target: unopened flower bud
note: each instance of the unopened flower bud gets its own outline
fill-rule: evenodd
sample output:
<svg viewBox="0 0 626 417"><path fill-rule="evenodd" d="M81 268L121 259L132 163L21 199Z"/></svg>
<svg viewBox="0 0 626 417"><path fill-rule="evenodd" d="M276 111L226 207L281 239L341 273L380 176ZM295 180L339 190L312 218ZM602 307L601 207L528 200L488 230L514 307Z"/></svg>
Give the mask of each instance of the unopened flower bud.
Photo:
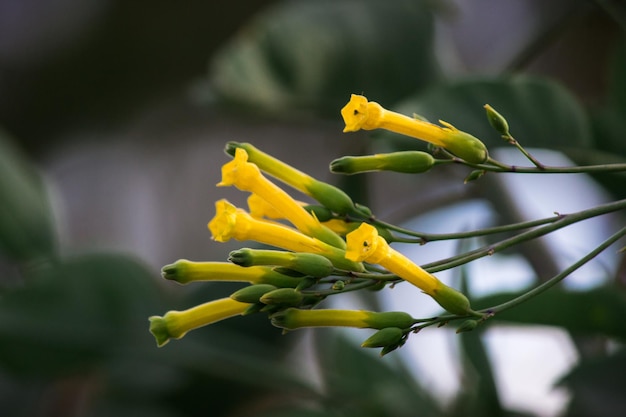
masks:
<svg viewBox="0 0 626 417"><path fill-rule="evenodd" d="M361 344L361 347L370 348L374 348L392 346L397 345L402 339L404 335L404 331L402 329L395 327L382 328L384 329L379 330L367 339Z"/></svg>
<svg viewBox="0 0 626 417"><path fill-rule="evenodd" d="M390 171L404 173L422 173L428 171L434 166L435 162L434 158L428 153L420 151L402 151L396 152L363 156L346 156L332 161L330 165L330 170L335 173L351 174L370 171Z"/></svg>
<svg viewBox="0 0 626 417"><path fill-rule="evenodd" d="M264 265L273 265L282 267L301 273L299 274L308 275L319 278L328 276L334 271L333 263L324 256L311 253L297 252L291 252L272 250L264 250L243 248L229 253L229 260L234 263L241 266Z"/></svg>
<svg viewBox="0 0 626 417"><path fill-rule="evenodd" d="M250 285L238 290L229 296L231 298L239 302L250 303L257 303L261 297L265 294L278 288L274 286L267 284L257 284L255 285Z"/></svg>
<svg viewBox="0 0 626 417"><path fill-rule="evenodd" d="M509 136L509 126L507 120L499 113L488 104L485 104L484 107L486 111L487 118L491 126L499 133L504 136Z"/></svg>
<svg viewBox="0 0 626 417"><path fill-rule="evenodd" d="M471 319L465 321L457 328L456 332L457 334L459 333L471 331L475 329L478 325L478 321L476 320Z"/></svg>
<svg viewBox="0 0 626 417"><path fill-rule="evenodd" d="M282 289L277 289L264 294L259 300L261 302L265 304L273 305L277 305L296 306L302 304L303 297L301 293L293 289L287 288L280 288Z"/></svg>
<svg viewBox="0 0 626 417"><path fill-rule="evenodd" d="M474 181L479 179L487 172L484 170L474 170L464 179L464 183L466 184L472 181Z"/></svg>

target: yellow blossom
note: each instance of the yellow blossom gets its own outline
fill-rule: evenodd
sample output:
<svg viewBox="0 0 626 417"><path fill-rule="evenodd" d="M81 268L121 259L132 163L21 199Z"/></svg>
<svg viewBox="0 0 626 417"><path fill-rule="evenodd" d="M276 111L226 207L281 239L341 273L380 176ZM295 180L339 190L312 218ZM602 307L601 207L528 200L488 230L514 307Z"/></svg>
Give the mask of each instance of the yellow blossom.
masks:
<svg viewBox="0 0 626 417"><path fill-rule="evenodd" d="M408 328L416 322L408 313L402 312L377 312L357 310L321 309L307 310L294 308L290 308L277 313L272 316L272 325L290 330L307 327L341 327L370 328L379 329L390 327Z"/></svg>
<svg viewBox="0 0 626 417"><path fill-rule="evenodd" d="M471 312L468 300L463 294L445 285L433 275L429 273L389 246L387 242L379 235L377 229L370 224L362 223L360 227L347 235L347 241L346 258L356 262L364 261L370 263L380 265L419 288L425 293L431 296L445 309L455 314L466 314Z"/></svg>
<svg viewBox="0 0 626 417"><path fill-rule="evenodd" d="M248 160L256 165L264 172L303 193L315 199L321 204L336 213L343 215L348 214L359 217L366 217L371 214L367 208L360 206L356 206L345 192L335 186L322 182L299 170L260 150L249 143L245 143L229 142L226 146L226 152L231 155L235 156L237 149L244 149L248 155Z"/></svg>
<svg viewBox="0 0 626 417"><path fill-rule="evenodd" d="M240 241L251 240L296 252L305 252L319 254L329 259L335 267L346 270L363 271L363 267L360 263L348 261L345 257L345 251L314 238L303 234L292 228L275 223L253 218L247 212L234 206L227 201L223 199L216 202L216 216L207 224L215 241L225 242L231 239L235 239Z"/></svg>
<svg viewBox="0 0 626 417"><path fill-rule="evenodd" d="M300 231L310 236L315 237L327 243L340 248L345 248L345 242L337 235L329 229L321 225L317 219L308 212L286 192L264 177L257 165L249 162L246 150L237 147L234 159L222 166L222 180L217 186L228 186L233 185L241 190L251 192L264 200L287 219Z"/></svg>
<svg viewBox="0 0 626 417"><path fill-rule="evenodd" d="M448 150L457 156L471 163L484 163L488 158L488 152L485 146L480 140L469 134L459 130L450 124L440 120L441 126L413 118L385 109L378 103L369 101L364 96L352 94L351 99L341 111L345 124L344 132L352 132L360 130L371 130L380 128L419 139Z"/></svg>
<svg viewBox="0 0 626 417"><path fill-rule="evenodd" d="M215 323L222 320L242 314L250 305L249 303L244 303L228 298L223 298L196 306L187 310L181 311L169 311L163 316L153 316L149 318L150 324L150 331L154 336L159 347L165 345L172 339L180 339L189 331L204 326Z"/></svg>

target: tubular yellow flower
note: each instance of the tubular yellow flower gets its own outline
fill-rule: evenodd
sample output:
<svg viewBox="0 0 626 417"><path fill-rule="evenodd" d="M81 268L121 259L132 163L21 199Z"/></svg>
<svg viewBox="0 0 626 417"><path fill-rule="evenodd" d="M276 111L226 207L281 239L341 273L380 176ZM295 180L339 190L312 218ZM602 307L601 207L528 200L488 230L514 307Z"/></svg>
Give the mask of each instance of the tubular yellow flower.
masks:
<svg viewBox="0 0 626 417"><path fill-rule="evenodd" d="M251 304L239 302L230 298L224 298L202 304L184 311L169 311L163 316L153 316L149 318L150 324L150 331L154 336L159 347L163 346L168 343L171 339L181 339L188 331L242 314Z"/></svg>
<svg viewBox="0 0 626 417"><path fill-rule="evenodd" d="M387 243L378 233L377 229L370 224L362 223L360 227L347 235L347 241L346 258L356 262L363 261L380 265L419 288L425 293L431 296L444 308L453 314L467 314L471 312L468 300L463 294L445 285L434 276L415 264L403 255L391 248Z"/></svg>
<svg viewBox="0 0 626 417"><path fill-rule="evenodd" d="M329 229L323 226L308 212L286 192L264 177L257 165L248 162L248 154L243 148L236 148L234 159L222 166L222 180L217 186L228 186L233 185L241 190L251 192L263 199L280 213L300 231L310 236L315 237L327 243L340 248L345 248L345 242L337 235Z"/></svg>
<svg viewBox="0 0 626 417"><path fill-rule="evenodd" d="M441 126L419 120L385 109L378 103L369 101L364 96L352 94L350 100L341 111L345 124L344 132L352 132L360 130L371 130L380 128L419 139L448 150L457 156L471 163L484 163L488 157L488 152L485 146L480 140L469 134L459 130L450 124L440 120Z"/></svg>
<svg viewBox="0 0 626 417"><path fill-rule="evenodd" d="M261 197L254 193L253 193L248 197L247 201L249 212L253 217L258 218L274 219L275 220L284 218L283 214L279 212L276 208Z"/></svg>
<svg viewBox="0 0 626 417"><path fill-rule="evenodd" d="M363 271L363 264L350 261L345 258L345 251L303 234L289 227L254 218L244 211L235 207L224 199L216 201L216 216L207 224L215 241L224 242L233 239L241 241L252 240L296 252L305 252L319 254L329 259L335 267L346 270Z"/></svg>
<svg viewBox="0 0 626 417"><path fill-rule="evenodd" d="M381 329L389 327L408 328L416 322L408 313L402 312L376 312L360 310L346 310L330 309L308 310L293 308L288 308L272 316L272 323L274 326L290 330L308 327L343 327L366 328Z"/></svg>
<svg viewBox="0 0 626 417"><path fill-rule="evenodd" d="M229 142L226 146L226 153L235 156L237 149L244 149L248 155L248 160L256 165L264 172L303 193L315 199L321 204L334 212L342 215L349 214L356 216L369 216L371 213L364 207L356 206L348 195L338 188L318 180L260 150L249 143L245 143Z"/></svg>
<svg viewBox="0 0 626 417"><path fill-rule="evenodd" d="M190 282L209 281L248 282L252 284L270 284L277 287L296 287L301 280L275 272L271 266L256 266L244 267L228 262L197 262L181 259L172 264L166 265L162 268L162 276L166 279L175 281L181 284L186 284Z"/></svg>

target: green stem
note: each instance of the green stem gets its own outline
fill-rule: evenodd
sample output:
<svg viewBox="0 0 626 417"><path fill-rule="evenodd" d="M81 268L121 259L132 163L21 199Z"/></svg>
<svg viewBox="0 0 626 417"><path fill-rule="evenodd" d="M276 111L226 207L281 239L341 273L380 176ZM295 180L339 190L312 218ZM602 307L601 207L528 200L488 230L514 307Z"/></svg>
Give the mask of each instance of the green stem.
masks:
<svg viewBox="0 0 626 417"><path fill-rule="evenodd" d="M577 222L601 215L625 209L626 207L626 199L624 199L571 214L561 215L559 219L548 225L521 233L492 245L485 246L466 253L428 264L422 267L431 273L437 272L465 264L476 259L496 253L522 242L542 236Z"/></svg>
<svg viewBox="0 0 626 417"><path fill-rule="evenodd" d="M537 174L538 173L560 174L581 173L610 173L626 171L626 163L606 164L598 165L576 166L560 167L543 165L540 167L532 167L508 165L489 158L489 164L473 164L458 158L454 158L451 162L459 163L477 169L493 172Z"/></svg>
<svg viewBox="0 0 626 417"><path fill-rule="evenodd" d="M503 138L508 141L511 145L515 146L520 152L540 170L545 170L545 166L540 162L520 145L518 141L512 136L510 134L506 135L503 135Z"/></svg>
<svg viewBox="0 0 626 417"><path fill-rule="evenodd" d="M551 278L547 281L522 295L506 302L480 311L483 313L491 315L511 308L520 304L545 291L558 283L591 260L621 238L626 235L626 226L606 240L595 249L560 273Z"/></svg>
<svg viewBox="0 0 626 417"><path fill-rule="evenodd" d="M451 240L469 238L489 235L514 231L533 227L555 222L562 218L562 214L535 220L516 223L464 232L436 234L432 234L414 231L383 222L379 220L374 220L373 223L382 227L401 233L415 237L415 239L400 237L394 237L393 242L412 243L424 244L432 241Z"/></svg>

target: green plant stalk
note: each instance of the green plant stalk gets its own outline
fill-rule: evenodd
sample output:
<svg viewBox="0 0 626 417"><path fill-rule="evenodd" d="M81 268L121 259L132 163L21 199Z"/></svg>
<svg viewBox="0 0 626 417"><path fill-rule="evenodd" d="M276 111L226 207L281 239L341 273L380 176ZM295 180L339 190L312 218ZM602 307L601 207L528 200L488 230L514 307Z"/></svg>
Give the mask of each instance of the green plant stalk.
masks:
<svg viewBox="0 0 626 417"><path fill-rule="evenodd" d="M439 261L424 265L423 268L432 273L452 268L495 253L518 244L547 234L577 222L601 215L621 210L626 209L626 199L624 199L591 208L574 213L560 215L560 218L552 223L545 226L527 231L492 245L485 246L463 254L444 259Z"/></svg>
<svg viewBox="0 0 626 417"><path fill-rule="evenodd" d="M480 312L490 315L496 314L516 306L544 292L558 283L601 253L610 246L624 236L626 236L626 226L607 239L592 251L582 258L558 274L536 287L522 295L506 302L493 307L481 310Z"/></svg>
<svg viewBox="0 0 626 417"><path fill-rule="evenodd" d="M489 164L473 164L459 158L455 157L447 161L450 163L462 164L473 168L492 172L509 173L542 174L598 173L605 173L626 172L626 163L578 166L572 166L562 167L541 165L541 167L533 167L508 165L492 159L488 160Z"/></svg>
<svg viewBox="0 0 626 417"><path fill-rule="evenodd" d="M487 308L479 310L478 312L484 314L483 321L488 319L494 315L514 307L544 292L558 283L601 253L618 240L626 235L626 226L611 236L592 251L564 270L538 286L530 290L522 295L503 303ZM415 334L424 328L436 325L442 326L453 320L465 319L472 316L466 315L461 316L457 315L445 315L423 320L421 325L411 328Z"/></svg>
<svg viewBox="0 0 626 417"><path fill-rule="evenodd" d="M393 242L404 243L414 243L425 244L432 241L451 240L470 238L508 232L539 226L557 221L562 218L562 214L535 220L516 223L463 232L436 234L432 234L414 231L383 222L376 219L373 223L377 225L397 232L417 237L415 239L395 236Z"/></svg>

